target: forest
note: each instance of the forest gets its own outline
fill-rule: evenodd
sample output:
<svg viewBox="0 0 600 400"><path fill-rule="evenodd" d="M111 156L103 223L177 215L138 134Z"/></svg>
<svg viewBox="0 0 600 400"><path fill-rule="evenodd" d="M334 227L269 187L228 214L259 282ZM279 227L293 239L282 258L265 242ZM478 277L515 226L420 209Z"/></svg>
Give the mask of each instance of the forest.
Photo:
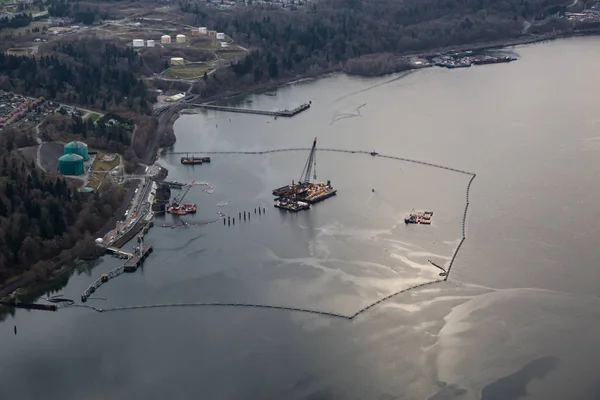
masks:
<svg viewBox="0 0 600 400"><path fill-rule="evenodd" d="M154 94L148 90L143 80L138 77L144 67L141 58L134 50L90 36L79 39L63 40L47 44L43 55L37 58L0 54L0 89L36 97L43 97L50 100L83 107L117 113L122 116L132 119L137 127L135 144L125 152L126 158L135 162L146 154L149 143L155 140L156 121L151 104L156 98ZM103 132L79 129L76 133L98 138L96 144L121 152L129 142L122 129L116 128L108 128Z"/></svg>
<svg viewBox="0 0 600 400"><path fill-rule="evenodd" d="M94 122L91 118L83 119L79 116L75 115L70 116L64 115L54 115L46 117L40 127L40 131L44 140L49 141L54 141L61 140L67 142L73 140L78 140L83 141L93 148L105 149L114 152L123 154L130 144L133 130L133 121L126 119L128 123L123 122L112 124L108 122L111 118L121 120L122 118L116 114L110 113Z"/></svg>
<svg viewBox="0 0 600 400"><path fill-rule="evenodd" d="M0 89L29 95L33 97L43 97L61 102L105 110L109 107L125 106L129 109L148 114L152 113L151 105L152 98L149 94L142 80L137 78L136 74L143 65L138 54L130 48L121 48L114 44L94 38L83 40L61 41L51 45L50 53L37 58L0 54Z"/></svg>
<svg viewBox="0 0 600 400"><path fill-rule="evenodd" d="M111 218L121 203L123 193L121 188L109 185L103 186L102 191L89 199L83 198L74 186L63 177L50 175L38 170L33 162L28 162L15 147L35 143L32 137L28 137L7 127L0 136L0 282L5 282L12 277L25 275L28 281L39 279L44 280L50 276L54 267L53 259L78 244L77 253L87 244L93 243L93 235L104 226L106 220Z"/></svg>
<svg viewBox="0 0 600 400"><path fill-rule="evenodd" d="M236 40L256 50L227 71L219 72L214 79L208 79L207 88L209 96L232 87L249 86L257 82L322 71L345 69L348 61L371 54L416 52L444 47L518 37L522 31L524 21L537 19L561 1L552 0L416 0L394 1L372 0L329 0L283 9L279 6L264 4L218 12L195 0L180 0L180 9L188 15L191 23L226 32ZM372 64L381 66L380 62Z"/></svg>

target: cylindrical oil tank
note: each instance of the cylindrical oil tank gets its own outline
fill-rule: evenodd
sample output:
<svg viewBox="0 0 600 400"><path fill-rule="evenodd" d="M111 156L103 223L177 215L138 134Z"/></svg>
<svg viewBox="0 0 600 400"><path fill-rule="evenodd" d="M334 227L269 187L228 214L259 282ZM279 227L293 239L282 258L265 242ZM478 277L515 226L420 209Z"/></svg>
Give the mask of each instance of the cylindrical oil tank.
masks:
<svg viewBox="0 0 600 400"><path fill-rule="evenodd" d="M80 156L86 161L89 159L88 151L88 147L85 143L77 141L73 141L68 143L64 146L64 154L76 154Z"/></svg>
<svg viewBox="0 0 600 400"><path fill-rule="evenodd" d="M216 39L221 39L221 40L225 39L225 34L220 32L216 33Z"/></svg>
<svg viewBox="0 0 600 400"><path fill-rule="evenodd" d="M155 41L153 40L147 40L147 47L155 47Z"/></svg>
<svg viewBox="0 0 600 400"><path fill-rule="evenodd" d="M59 172L64 175L79 175L83 174L84 168L84 162L83 157L76 154L65 154L58 159L59 168Z"/></svg>
<svg viewBox="0 0 600 400"><path fill-rule="evenodd" d="M165 35L161 36L161 42L162 44L166 44L171 43L171 37L168 35Z"/></svg>
<svg viewBox="0 0 600 400"><path fill-rule="evenodd" d="M133 47L144 47L144 40L142 39L134 39L133 42Z"/></svg>
<svg viewBox="0 0 600 400"><path fill-rule="evenodd" d="M172 57L170 60L170 65L184 65L184 59L180 57Z"/></svg>
<svg viewBox="0 0 600 400"><path fill-rule="evenodd" d="M178 43L182 43L186 42L186 36L182 34L178 34L176 37L176 42Z"/></svg>

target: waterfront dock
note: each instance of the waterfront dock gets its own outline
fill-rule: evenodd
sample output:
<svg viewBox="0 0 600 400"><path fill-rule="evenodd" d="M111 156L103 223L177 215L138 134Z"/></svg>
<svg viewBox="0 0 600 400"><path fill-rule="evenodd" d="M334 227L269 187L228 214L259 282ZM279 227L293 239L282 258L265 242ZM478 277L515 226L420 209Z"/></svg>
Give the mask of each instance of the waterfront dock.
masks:
<svg viewBox="0 0 600 400"><path fill-rule="evenodd" d="M123 246L132 239L133 239L136 234L143 230L144 234L148 232L149 228L153 226L153 221L148 222L145 218L140 218L130 229L113 242L111 247L117 248L121 248Z"/></svg>
<svg viewBox="0 0 600 400"><path fill-rule="evenodd" d="M136 255L128 259L123 266L124 272L134 272L142 265L144 261L153 251L153 247L150 245L144 245L143 242L140 246L139 250Z"/></svg>
<svg viewBox="0 0 600 400"><path fill-rule="evenodd" d="M153 251L153 247L150 245L144 245L143 240L143 236L139 238L140 243L133 254L117 249L119 254L128 254L130 255L122 266L118 267L103 274L95 281L85 289L81 296L81 301L86 302L87 300L98 288L111 279L116 277L126 272L134 272L142 265L145 260Z"/></svg>
<svg viewBox="0 0 600 400"><path fill-rule="evenodd" d="M26 309L31 310L57 311L58 306L54 304L49 305L49 304L25 303L14 300L12 301L1 301L0 304L10 307Z"/></svg>
<svg viewBox="0 0 600 400"><path fill-rule="evenodd" d="M251 114L264 115L278 117L292 117L310 108L310 103L305 103L291 110L268 111L264 110L246 109L242 108L222 106L207 104L189 104L194 107L212 110L228 112L244 113Z"/></svg>

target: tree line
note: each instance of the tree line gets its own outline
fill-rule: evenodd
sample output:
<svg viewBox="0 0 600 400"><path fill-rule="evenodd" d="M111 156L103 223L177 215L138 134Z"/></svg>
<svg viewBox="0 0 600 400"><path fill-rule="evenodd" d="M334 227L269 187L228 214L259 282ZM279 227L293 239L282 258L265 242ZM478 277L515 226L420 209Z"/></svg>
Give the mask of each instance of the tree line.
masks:
<svg viewBox="0 0 600 400"><path fill-rule="evenodd" d="M139 55L130 48L120 48L114 44L91 38L87 40L79 40L56 43L49 53L38 58L31 57L0 54L0 89L25 94L36 97L43 97L61 102L101 109L123 105L129 109L148 114L152 113L151 105L152 97L148 92L143 81L137 78L136 74L142 65Z"/></svg>
<svg viewBox="0 0 600 400"><path fill-rule="evenodd" d="M33 161L28 161L13 147L34 142L33 137L28 137L10 128L5 128L0 136L0 283L5 283L10 277L24 276L30 279L46 279L52 272L53 264L52 260L64 251L72 248L80 241L92 244L93 234L103 226L106 220L112 217L122 198L122 189L109 185L104 185L101 193L95 195L90 199L84 199L75 186L62 177L45 173L37 169Z"/></svg>
<svg viewBox="0 0 600 400"><path fill-rule="evenodd" d="M237 41L256 49L226 72L219 72L215 80L207 79L207 89L211 94L225 88L313 72L344 68L349 60L377 53L395 53L416 52L431 49L517 37L522 33L524 19L532 20L560 1L554 0L410 0L395 2L376 0L325 0L292 10L273 5L263 4L237 8L229 11L215 11L197 0L180 0L180 9L189 15L188 20L229 34Z"/></svg>

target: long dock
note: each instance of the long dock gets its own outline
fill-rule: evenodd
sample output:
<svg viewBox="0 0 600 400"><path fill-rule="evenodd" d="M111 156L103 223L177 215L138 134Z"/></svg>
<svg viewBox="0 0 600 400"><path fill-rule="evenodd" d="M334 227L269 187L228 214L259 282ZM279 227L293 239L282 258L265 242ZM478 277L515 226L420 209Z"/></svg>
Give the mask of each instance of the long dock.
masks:
<svg viewBox="0 0 600 400"><path fill-rule="evenodd" d="M31 309L47 311L57 311L58 306L54 304L50 305L46 304L28 303L24 303L17 301L4 301L0 303L1 304L10 307L27 309L31 310Z"/></svg>
<svg viewBox="0 0 600 400"><path fill-rule="evenodd" d="M120 248L132 239L137 234L144 229L144 233L147 233L147 230L151 227L153 223L145 221L144 218L140 218L129 230L116 240L113 242L111 247L116 248Z"/></svg>
<svg viewBox="0 0 600 400"><path fill-rule="evenodd" d="M310 108L310 103L306 103L299 106L291 110L268 111L264 110L246 109L242 108L222 106L207 104L197 104L191 103L188 105L200 108L214 110L218 111L231 112L253 114L272 116L279 117L292 117Z"/></svg>
<svg viewBox="0 0 600 400"><path fill-rule="evenodd" d="M141 244L140 253L135 255L127 252L121 252L123 253L131 255L123 265L107 272L101 275L98 279L88 286L81 296L81 301L86 302L87 300L98 288L111 279L116 277L126 272L134 272L142 265L144 261L153 250L153 246Z"/></svg>
<svg viewBox="0 0 600 400"><path fill-rule="evenodd" d="M110 246L109 245L106 249L108 253L109 252L112 253L118 256L118 257L127 258L133 257L133 254L129 252L122 250L116 247Z"/></svg>

